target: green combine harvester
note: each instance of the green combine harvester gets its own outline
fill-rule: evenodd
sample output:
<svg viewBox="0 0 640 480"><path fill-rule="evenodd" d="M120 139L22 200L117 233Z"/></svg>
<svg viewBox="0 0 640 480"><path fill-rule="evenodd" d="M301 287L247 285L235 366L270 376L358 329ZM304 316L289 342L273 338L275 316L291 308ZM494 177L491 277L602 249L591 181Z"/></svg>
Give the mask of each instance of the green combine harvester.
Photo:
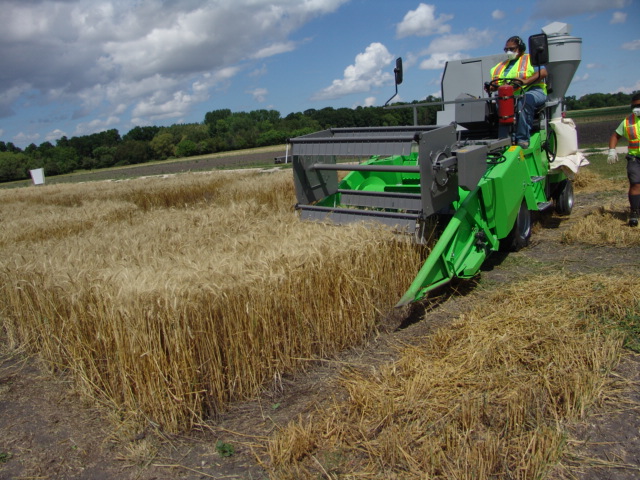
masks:
<svg viewBox="0 0 640 480"><path fill-rule="evenodd" d="M529 51L535 64L547 66L549 95L545 106L537 115L537 125L526 150L513 144L511 137L498 138L499 123L505 123L498 114L502 98L487 96L483 85L490 80L490 69L507 56L498 55L448 62L442 80L442 111L438 112L438 126L418 126L329 129L289 140L300 219L342 224L361 221L375 221L414 236L416 242L423 243L435 220L444 226L439 238L413 282L397 305L401 306L423 299L428 292L456 278L474 278L490 253L500 250L517 251L529 243L532 226L532 213L553 208L558 214L569 215L573 205L573 187L563 170L553 166L560 136L556 135L551 120L562 116L564 95L580 62L581 54L581 39L570 36L569 25L556 22L542 29L542 33L529 38ZM398 58L395 70L396 86L402 82L402 61ZM349 172L340 182L338 171ZM429 104L406 105L411 109Z"/></svg>

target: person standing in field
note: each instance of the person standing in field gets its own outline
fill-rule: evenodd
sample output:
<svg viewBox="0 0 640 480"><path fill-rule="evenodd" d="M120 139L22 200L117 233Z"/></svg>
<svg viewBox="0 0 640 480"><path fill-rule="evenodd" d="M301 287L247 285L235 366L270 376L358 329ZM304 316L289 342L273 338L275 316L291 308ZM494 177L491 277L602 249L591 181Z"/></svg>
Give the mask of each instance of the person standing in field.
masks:
<svg viewBox="0 0 640 480"><path fill-rule="evenodd" d="M627 168L627 174L630 185L628 195L630 207L629 226L637 228L640 215L640 92L632 95L631 104L632 113L622 121L618 127L612 134L609 141L608 163L611 164L618 162L618 156L616 148L618 142L621 137L625 137L628 141Z"/></svg>

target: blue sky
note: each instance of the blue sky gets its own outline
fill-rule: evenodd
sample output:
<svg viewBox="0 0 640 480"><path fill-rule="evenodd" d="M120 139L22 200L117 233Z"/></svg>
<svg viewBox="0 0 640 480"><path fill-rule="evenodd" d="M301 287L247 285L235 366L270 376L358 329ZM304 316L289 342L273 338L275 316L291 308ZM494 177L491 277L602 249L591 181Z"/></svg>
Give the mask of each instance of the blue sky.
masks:
<svg viewBox="0 0 640 480"><path fill-rule="evenodd" d="M405 78L396 100L412 101L439 94L441 72L446 60L500 53L507 37L516 35L526 38L553 21L569 23L572 35L582 38L582 62L566 95L640 91L640 0L536 0L532 2L369 0L0 0L5 25L0 31L0 140L22 147L60 138L84 135L115 128L123 135L136 126L202 122L207 111L228 108L235 112L262 109L277 109L282 116L312 108L382 105L394 92L392 73L396 56L403 57Z"/></svg>

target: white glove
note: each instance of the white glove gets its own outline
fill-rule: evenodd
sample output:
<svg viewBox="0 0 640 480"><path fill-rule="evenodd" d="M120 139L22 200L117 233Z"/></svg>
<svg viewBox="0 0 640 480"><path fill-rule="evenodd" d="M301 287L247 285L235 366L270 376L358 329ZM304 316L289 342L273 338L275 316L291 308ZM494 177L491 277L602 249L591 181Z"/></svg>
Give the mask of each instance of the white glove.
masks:
<svg viewBox="0 0 640 480"><path fill-rule="evenodd" d="M615 148L611 149L609 149L609 151L607 159L607 163L609 164L613 164L617 162L618 160L618 156L617 152Z"/></svg>

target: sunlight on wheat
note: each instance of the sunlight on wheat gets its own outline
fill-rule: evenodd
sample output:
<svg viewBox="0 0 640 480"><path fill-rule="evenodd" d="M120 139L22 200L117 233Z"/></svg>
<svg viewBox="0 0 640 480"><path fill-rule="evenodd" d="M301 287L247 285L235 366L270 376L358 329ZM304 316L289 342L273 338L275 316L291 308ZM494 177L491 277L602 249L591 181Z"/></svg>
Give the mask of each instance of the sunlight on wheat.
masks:
<svg viewBox="0 0 640 480"><path fill-rule="evenodd" d="M584 276L546 275L507 287L484 300L453 323L410 345L400 346L400 358L375 369L347 368L343 374L343 384L349 394L348 399L290 423L266 445L273 479L312 478L324 471L346 478L468 478L543 478L563 452L567 436L561 424L568 420L582 418L600 396L608 380L605 375L616 365L620 354L622 335L605 327L600 319L622 320L629 311L623 307L640 308L640 290L634 280L593 275ZM332 453L340 452L341 463L325 463L320 471L316 459L335 457Z"/></svg>
<svg viewBox="0 0 640 480"><path fill-rule="evenodd" d="M101 396L110 403L143 413L170 430L185 429L200 419L223 410L230 401L256 395L274 375L301 368L300 359L329 355L362 340L375 329L377 319L400 297L420 263L418 250L384 230L356 226L341 228L299 221L293 207L295 201L290 173L227 172L141 179L132 181L36 187L0 192L4 228L0 236L3 254L0 264L4 327L11 344L27 344L56 367L70 369L89 394Z"/></svg>

